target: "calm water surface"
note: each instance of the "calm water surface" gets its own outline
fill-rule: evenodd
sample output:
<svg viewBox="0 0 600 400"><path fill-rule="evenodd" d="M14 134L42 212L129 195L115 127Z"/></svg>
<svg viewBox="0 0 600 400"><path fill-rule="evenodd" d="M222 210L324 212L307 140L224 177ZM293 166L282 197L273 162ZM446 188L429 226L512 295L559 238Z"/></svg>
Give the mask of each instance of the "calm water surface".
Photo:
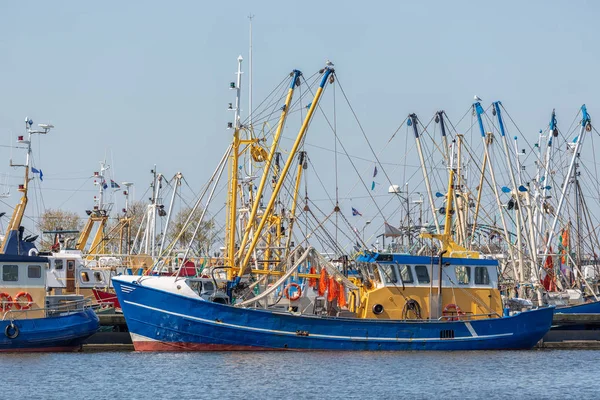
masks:
<svg viewBox="0 0 600 400"><path fill-rule="evenodd" d="M0 387L3 398L38 399L259 399L324 399L331 398L430 399L559 399L568 398L591 399L600 398L600 351L532 351L475 352L378 352L351 353L341 352L320 352L306 353L284 352L155 353L115 352L52 354L0 354Z"/></svg>

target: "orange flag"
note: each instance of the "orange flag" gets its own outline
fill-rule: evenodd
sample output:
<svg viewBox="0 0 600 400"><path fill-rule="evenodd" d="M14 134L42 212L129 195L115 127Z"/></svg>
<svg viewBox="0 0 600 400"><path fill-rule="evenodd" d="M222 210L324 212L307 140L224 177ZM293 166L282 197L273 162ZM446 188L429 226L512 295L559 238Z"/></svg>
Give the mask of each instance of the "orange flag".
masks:
<svg viewBox="0 0 600 400"><path fill-rule="evenodd" d="M328 277L325 268L322 268L321 270L319 282L318 292L319 296L323 296L325 293L327 289L328 283Z"/></svg>

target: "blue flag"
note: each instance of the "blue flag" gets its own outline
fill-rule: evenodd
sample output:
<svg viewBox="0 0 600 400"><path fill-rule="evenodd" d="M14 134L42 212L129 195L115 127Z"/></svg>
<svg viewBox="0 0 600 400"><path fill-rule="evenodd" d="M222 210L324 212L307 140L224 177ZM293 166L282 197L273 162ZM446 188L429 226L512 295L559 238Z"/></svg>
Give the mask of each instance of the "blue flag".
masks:
<svg viewBox="0 0 600 400"><path fill-rule="evenodd" d="M40 181L43 181L43 173L41 169L39 170L33 167L32 166L31 170L34 174L35 173L39 174Z"/></svg>
<svg viewBox="0 0 600 400"><path fill-rule="evenodd" d="M361 213L356 209L353 207L352 208L352 215L355 216L362 216L362 213Z"/></svg>
<svg viewBox="0 0 600 400"><path fill-rule="evenodd" d="M120 188L120 185L119 185L114 181L112 179L110 180L111 184L111 188L115 189L116 188Z"/></svg>
<svg viewBox="0 0 600 400"><path fill-rule="evenodd" d="M376 165L374 168L373 177L376 177L378 171Z"/></svg>

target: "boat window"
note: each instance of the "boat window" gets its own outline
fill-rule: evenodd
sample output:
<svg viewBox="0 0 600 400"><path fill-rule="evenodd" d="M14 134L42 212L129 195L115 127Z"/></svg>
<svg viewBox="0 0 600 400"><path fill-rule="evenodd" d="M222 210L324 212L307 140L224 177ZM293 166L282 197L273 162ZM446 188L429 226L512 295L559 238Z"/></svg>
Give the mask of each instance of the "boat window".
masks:
<svg viewBox="0 0 600 400"><path fill-rule="evenodd" d="M89 276L87 272L83 271L80 276L81 276L81 281L84 282L89 282Z"/></svg>
<svg viewBox="0 0 600 400"><path fill-rule="evenodd" d="M381 270L381 274L383 279L385 283L396 283L398 282L397 278L396 273L392 265L386 264L379 264L378 266Z"/></svg>
<svg viewBox="0 0 600 400"><path fill-rule="evenodd" d="M204 291L209 292L210 292L214 291L214 287L213 282L207 281L206 280L203 284L204 288ZM201 285L200 287L202 287Z"/></svg>
<svg viewBox="0 0 600 400"><path fill-rule="evenodd" d="M391 254L379 254L376 259L376 261L386 261L390 262L393 261L393 255Z"/></svg>
<svg viewBox="0 0 600 400"><path fill-rule="evenodd" d="M5 281L18 281L18 266L16 265L3 265L2 276L2 280Z"/></svg>
<svg viewBox="0 0 600 400"><path fill-rule="evenodd" d="M459 284L464 285L468 285L470 281L470 267L462 266L456 266L455 269L456 276L458 283Z"/></svg>
<svg viewBox="0 0 600 400"><path fill-rule="evenodd" d="M482 285L489 285L490 281L487 267L475 267L475 284Z"/></svg>
<svg viewBox="0 0 600 400"><path fill-rule="evenodd" d="M399 265L398 267L401 279L403 283L413 283L413 279L412 272L410 266L406 265Z"/></svg>
<svg viewBox="0 0 600 400"><path fill-rule="evenodd" d="M63 260L58 259L54 261L56 271L57 270L62 270L63 268Z"/></svg>
<svg viewBox="0 0 600 400"><path fill-rule="evenodd" d="M29 265L28 268L28 278L32 278L33 279L37 278L41 278L41 266L37 265Z"/></svg>
<svg viewBox="0 0 600 400"><path fill-rule="evenodd" d="M430 283L430 280L427 267L423 265L417 265L416 267L415 265L415 270L418 282L421 284Z"/></svg>
<svg viewBox="0 0 600 400"><path fill-rule="evenodd" d="M103 282L103 277L101 273L102 272L97 271L95 273L94 271L94 276L96 281L99 282Z"/></svg>

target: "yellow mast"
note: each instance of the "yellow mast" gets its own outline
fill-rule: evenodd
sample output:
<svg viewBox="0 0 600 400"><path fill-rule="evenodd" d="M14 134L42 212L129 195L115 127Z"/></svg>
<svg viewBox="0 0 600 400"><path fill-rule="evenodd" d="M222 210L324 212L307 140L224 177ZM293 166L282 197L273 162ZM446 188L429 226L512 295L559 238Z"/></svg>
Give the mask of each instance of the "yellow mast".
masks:
<svg viewBox="0 0 600 400"><path fill-rule="evenodd" d="M255 222L259 207L269 173L272 161L276 154L276 152L285 123L291 104L295 87L296 87L301 75L301 71L295 70L292 73L292 79L280 117L269 153L255 197L256 201L252 203L252 207L240 246L240 254L244 250ZM268 219L269 214L265 212L262 219Z"/></svg>
<svg viewBox="0 0 600 400"><path fill-rule="evenodd" d="M21 225L23 217L28 201L28 189L31 149L31 138L33 133L46 134L55 126L48 124L38 124L43 130L31 130L31 128L33 121L26 117L26 128L28 136L26 141L23 136L19 136L17 142L20 144L27 144L26 162L24 165L14 164L10 160L10 167L25 167L24 180L23 185L20 185L18 191L23 193L23 195L16 206L9 222L5 236L2 245L2 253L5 253L8 249L8 245L9 241L17 239L19 234L18 231Z"/></svg>
<svg viewBox="0 0 600 400"><path fill-rule="evenodd" d="M282 170L281 175L274 189L264 213L268 216L272 211L275 203L278 197L279 192L282 186L293 161L293 159L303 139L323 91L328 79L334 70L328 66L323 70L324 74L320 85L316 92L313 100L295 141L290 152L290 154ZM254 236L240 264L239 275L240 277L246 272L246 268L254 250L260 238L263 229L269 218L262 218Z"/></svg>

